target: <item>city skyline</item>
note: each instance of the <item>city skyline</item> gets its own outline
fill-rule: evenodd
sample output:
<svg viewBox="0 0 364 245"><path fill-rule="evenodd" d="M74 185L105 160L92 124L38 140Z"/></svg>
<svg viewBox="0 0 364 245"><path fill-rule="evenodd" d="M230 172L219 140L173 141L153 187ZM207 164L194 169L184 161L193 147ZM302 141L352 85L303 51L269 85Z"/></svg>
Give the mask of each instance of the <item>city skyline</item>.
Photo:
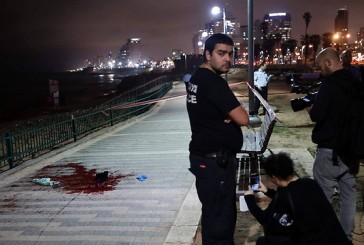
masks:
<svg viewBox="0 0 364 245"><path fill-rule="evenodd" d="M100 54L105 55L110 51L115 55L128 38L140 37L143 50L143 56L147 58L162 59L171 55L172 49L179 49L186 53L191 53L193 49L192 42L193 34L204 27L212 18L210 10L215 5L227 8L241 25L247 25L247 0L239 1L186 0L174 2L167 0L135 0L124 3L119 0L107 0L103 1L91 0L57 1L27 0L5 0L0 3L1 22L0 27L3 34L1 39L2 67L16 66L27 68L62 70L80 67L86 59L91 59ZM331 0L329 5L326 1L309 0L300 2L288 0L278 0L273 3L269 0L254 0L254 20L258 19L262 20L265 14L276 12L288 12L292 17L292 38L299 40L300 36L304 34L305 24L302 17L305 12L310 12L313 17L308 28L308 33L321 35L325 32L334 32L334 22L336 13L339 8L347 7L349 14L349 32L351 36L350 42L356 39L356 34L364 24L359 16L364 12L364 5L357 0Z"/></svg>

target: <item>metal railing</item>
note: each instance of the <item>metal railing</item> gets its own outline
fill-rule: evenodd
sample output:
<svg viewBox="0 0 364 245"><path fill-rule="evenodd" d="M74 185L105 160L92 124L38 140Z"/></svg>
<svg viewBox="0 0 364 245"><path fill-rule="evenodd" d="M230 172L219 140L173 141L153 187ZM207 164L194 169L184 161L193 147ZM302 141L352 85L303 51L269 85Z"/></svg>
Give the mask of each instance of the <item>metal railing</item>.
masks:
<svg viewBox="0 0 364 245"><path fill-rule="evenodd" d="M25 161L43 154L77 140L104 127L108 127L149 110L152 104L148 104L138 105L137 102L141 102L156 99L165 95L172 87L172 83L166 75L155 79L143 85L124 93L119 96L100 105L94 108L90 108L86 110L73 112L62 115L57 115L45 121L30 124L18 130L0 135L0 173L15 167Z"/></svg>

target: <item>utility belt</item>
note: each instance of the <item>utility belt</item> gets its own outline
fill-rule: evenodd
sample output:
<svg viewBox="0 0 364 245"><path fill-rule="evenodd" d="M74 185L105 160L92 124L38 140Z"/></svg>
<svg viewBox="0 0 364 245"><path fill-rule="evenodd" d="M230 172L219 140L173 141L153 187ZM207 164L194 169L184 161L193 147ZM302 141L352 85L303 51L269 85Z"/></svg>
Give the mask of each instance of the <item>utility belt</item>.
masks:
<svg viewBox="0 0 364 245"><path fill-rule="evenodd" d="M255 89L262 90L262 89L268 87L266 86L254 86Z"/></svg>
<svg viewBox="0 0 364 245"><path fill-rule="evenodd" d="M193 154L201 157L206 158L216 159L216 163L221 167L225 168L227 166L229 158L235 155L232 151L223 149L222 149L217 152L205 153L198 154L200 153L193 153Z"/></svg>

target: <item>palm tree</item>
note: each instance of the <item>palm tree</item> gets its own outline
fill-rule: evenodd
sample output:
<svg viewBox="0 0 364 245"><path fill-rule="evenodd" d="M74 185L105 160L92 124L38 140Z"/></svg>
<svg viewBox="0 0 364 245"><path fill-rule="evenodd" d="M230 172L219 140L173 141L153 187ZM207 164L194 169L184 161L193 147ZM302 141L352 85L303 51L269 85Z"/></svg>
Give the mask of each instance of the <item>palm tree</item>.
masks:
<svg viewBox="0 0 364 245"><path fill-rule="evenodd" d="M279 47L281 46L282 34L278 33L275 33L274 36L276 48L276 52L278 64L280 63L280 55L278 51Z"/></svg>
<svg viewBox="0 0 364 245"><path fill-rule="evenodd" d="M305 12L303 16L303 18L305 21L305 47L306 45L305 52L305 64L306 66L307 57L308 47L307 49L308 44L308 40L307 31L309 24L312 18L311 14L309 12Z"/></svg>
<svg viewBox="0 0 364 245"><path fill-rule="evenodd" d="M273 57L273 50L276 42L275 38L272 34L268 34L265 40L263 40L263 43L262 48L264 52L264 57L269 56L269 60L272 61Z"/></svg>
<svg viewBox="0 0 364 245"><path fill-rule="evenodd" d="M260 27L263 35L263 39L266 39L268 34L269 26L268 22L265 22L265 21L261 23Z"/></svg>
<svg viewBox="0 0 364 245"><path fill-rule="evenodd" d="M277 49L280 45L282 38L282 34L278 33L276 33L275 36L276 47Z"/></svg>
<svg viewBox="0 0 364 245"><path fill-rule="evenodd" d="M288 41L287 39L288 49L289 49L292 54L297 46L297 40L293 39L289 39Z"/></svg>
<svg viewBox="0 0 364 245"><path fill-rule="evenodd" d="M324 33L322 35L322 44L323 48L331 47L332 41L332 33L328 32Z"/></svg>
<svg viewBox="0 0 364 245"><path fill-rule="evenodd" d="M317 52L320 44L321 44L321 39L320 35L314 34L316 35L311 35L309 38L310 44L312 44L314 53L314 57L316 57ZM314 60L314 67L315 65L315 58Z"/></svg>
<svg viewBox="0 0 364 245"><path fill-rule="evenodd" d="M305 65L306 63L306 57L310 56L309 55L309 43L308 41L310 37L307 33L306 35L301 35L300 42L302 46L303 55L305 56Z"/></svg>
<svg viewBox="0 0 364 245"><path fill-rule="evenodd" d="M302 46L305 45L306 41L306 37L308 41L309 37L309 35L301 35L300 40L300 42Z"/></svg>
<svg viewBox="0 0 364 245"><path fill-rule="evenodd" d="M282 51L282 55L285 56L287 55L288 51L288 46L287 41L283 41L285 42L282 42L280 47Z"/></svg>
<svg viewBox="0 0 364 245"><path fill-rule="evenodd" d="M261 51L262 50L260 45L258 43L254 43L254 58L255 60L259 60L260 59L260 55Z"/></svg>
<svg viewBox="0 0 364 245"><path fill-rule="evenodd" d="M293 39L290 39L286 41L287 45L288 50L289 48L290 54L290 65L292 61L292 54L294 54L294 51L297 46L297 40Z"/></svg>

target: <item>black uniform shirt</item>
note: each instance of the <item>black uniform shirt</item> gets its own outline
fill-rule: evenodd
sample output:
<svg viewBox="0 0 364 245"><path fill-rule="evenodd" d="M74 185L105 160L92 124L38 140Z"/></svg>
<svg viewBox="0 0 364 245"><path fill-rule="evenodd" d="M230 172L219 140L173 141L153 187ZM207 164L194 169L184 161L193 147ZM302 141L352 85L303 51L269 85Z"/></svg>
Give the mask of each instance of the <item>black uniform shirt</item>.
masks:
<svg viewBox="0 0 364 245"><path fill-rule="evenodd" d="M352 74L349 70L341 69L336 71L324 79L319 89L314 103L310 112L310 117L312 121L316 123L312 135L312 141L320 147L331 149L333 149L335 142L335 138L338 131L338 123L344 111L344 103L346 99L346 95L344 90L349 91L355 87L357 82Z"/></svg>
<svg viewBox="0 0 364 245"><path fill-rule="evenodd" d="M192 139L189 148L191 154L202 154L215 152L221 149L226 149L235 153L241 150L243 139L241 127L233 122L225 123L224 120L229 112L239 106L240 103L230 89L226 81L221 76L206 68L199 68L191 78L187 87L187 108L190 120L190 124L192 133Z"/></svg>

